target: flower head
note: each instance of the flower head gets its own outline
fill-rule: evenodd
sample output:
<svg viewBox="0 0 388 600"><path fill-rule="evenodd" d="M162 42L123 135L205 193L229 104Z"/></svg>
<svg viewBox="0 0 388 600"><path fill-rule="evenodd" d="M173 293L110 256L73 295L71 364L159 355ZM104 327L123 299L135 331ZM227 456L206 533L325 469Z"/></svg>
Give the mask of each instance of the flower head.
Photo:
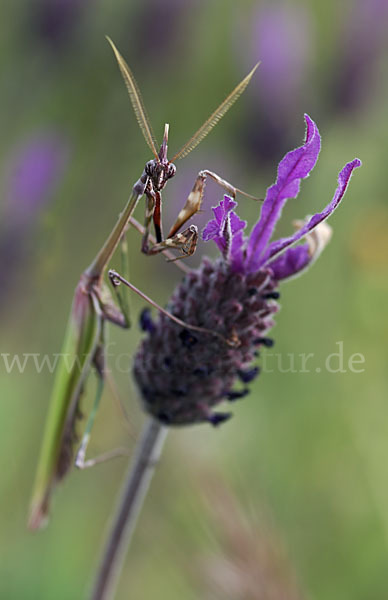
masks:
<svg viewBox="0 0 388 600"><path fill-rule="evenodd" d="M316 259L330 238L331 230L324 222L343 198L353 170L362 164L358 158L350 162L339 172L337 189L332 200L323 211L296 223L296 232L288 237L270 242L275 226L287 200L298 195L302 179L307 177L315 165L320 151L320 135L314 122L306 115L307 132L304 144L286 155L279 164L276 182L268 188L259 219L248 236L243 235L247 224L234 211L238 203L227 196L213 209L214 217L203 230L204 241L213 240L223 255L214 261L205 258L198 269L188 274L175 290L168 305L168 311L191 325L207 329L209 333L194 333L177 325L162 314L155 323L147 327L148 335L135 356L134 375L140 389L146 410L166 424L175 425L208 422L216 426L231 416L230 412L213 412L213 407L225 400L234 401L248 394L248 385L259 373L259 368L252 365L260 347L272 345L273 341L266 336L273 323L273 315L278 311L279 282L300 273ZM232 338L239 341L233 348L224 341ZM306 242L295 246L303 237Z"/></svg>

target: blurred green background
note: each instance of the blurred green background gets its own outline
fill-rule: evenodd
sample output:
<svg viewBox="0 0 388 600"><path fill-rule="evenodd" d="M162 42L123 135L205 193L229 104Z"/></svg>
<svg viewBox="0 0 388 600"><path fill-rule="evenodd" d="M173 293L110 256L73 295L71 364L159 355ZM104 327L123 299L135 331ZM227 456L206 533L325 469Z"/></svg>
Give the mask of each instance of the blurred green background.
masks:
<svg viewBox="0 0 388 600"><path fill-rule="evenodd" d="M249 88L227 116L191 155L178 164L178 173L165 191L164 218L170 224L189 192L199 168L209 168L245 190L261 197L276 177L276 165L286 151L302 143L305 111L318 123L323 140L320 160L297 200L288 203L277 233L289 233L291 220L319 210L332 198L339 169L357 155L364 164L354 175L345 200L330 222L334 230L333 240L315 266L301 278L283 286L281 311L273 334L282 363L257 379L248 398L232 407L236 416L217 431L205 425L171 432L126 562L117 598L251 600L273 598L346 599L385 599L388 551L387 258L388 251L387 141L388 0L287 2L208 0L131 0L20 0L2 4L0 24L1 111L0 298L1 338L0 383L0 598L10 600L82 600L91 577L105 528L127 463L123 458L83 472L72 472L56 494L50 526L35 535L26 531L28 504L53 376L46 367L39 373L30 357L22 369L6 367L11 357L59 353L74 286L109 231L150 154L137 124L105 34L110 35L134 71L158 139L169 121L171 154L178 149L257 60L263 61ZM130 436L110 390L106 390L89 449L90 456L122 444L132 449L144 419L129 373L131 357L141 336L136 321L143 304L132 298L133 327L130 332L110 330L110 364L118 391L130 416ZM138 233L130 231L131 281L163 305L179 278L179 271L159 258L142 257ZM309 373L290 372L288 354L314 353ZM223 192L210 182L199 224L204 225ZM337 351L342 341L346 372L329 372L325 367L326 356ZM238 211L253 224L257 216L257 206L242 197ZM349 370L346 361L356 352L366 358L359 374ZM203 244L189 264L198 265L202 253L215 253L212 245ZM91 402L96 381L90 377L84 407Z"/></svg>

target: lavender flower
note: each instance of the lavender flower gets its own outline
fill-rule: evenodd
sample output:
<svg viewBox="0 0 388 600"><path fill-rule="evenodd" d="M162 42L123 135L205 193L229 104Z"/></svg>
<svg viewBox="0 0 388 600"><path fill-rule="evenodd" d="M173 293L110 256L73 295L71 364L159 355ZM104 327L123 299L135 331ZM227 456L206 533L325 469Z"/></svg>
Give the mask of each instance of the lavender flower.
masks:
<svg viewBox="0 0 388 600"><path fill-rule="evenodd" d="M22 146L11 159L6 177L7 188L5 192L7 207L5 217L8 225L15 223L19 225L30 224L47 202L51 200L66 170L69 160L69 147L68 140L55 131L48 130L35 135L30 139L24 142Z"/></svg>
<svg viewBox="0 0 388 600"><path fill-rule="evenodd" d="M52 47L55 51L63 48L71 41L75 31L78 28L85 18L89 2L86 0L38 0L32 4L29 27L35 35Z"/></svg>
<svg viewBox="0 0 388 600"><path fill-rule="evenodd" d="M272 160L288 148L289 139L294 135L294 115L299 113L303 104L309 96L311 87L308 83L310 75L310 69L314 54L314 23L308 5L279 3L259 3L257 8L249 18L249 23L246 15L242 17L244 30L252 32L248 38L248 45L243 46L244 54L250 56L248 63L256 61L259 57L261 63L257 75L252 83L252 93L257 97L246 117L244 130L245 145L249 145L249 153L260 164L272 164ZM257 120L258 111L262 116L259 128L251 128L252 120ZM256 109L259 101L260 111Z"/></svg>
<svg viewBox="0 0 388 600"><path fill-rule="evenodd" d="M20 262L31 256L30 241L38 220L44 208L54 197L68 166L70 151L68 140L55 131L39 132L30 139L23 142L22 146L13 152L3 175L4 186L2 195L4 200L0 229L0 254L8 269L3 269L0 275L0 287L2 291L0 302L0 312L6 307L9 295L13 290L17 280L22 280L21 275Z"/></svg>
<svg viewBox="0 0 388 600"><path fill-rule="evenodd" d="M185 46L185 42L189 37L187 32L188 26L192 18L193 9L198 9L197 2L174 0L166 0L162 3L157 0L148 0L148 3L140 3L137 11L131 16L131 20L135 19L133 30L135 36L134 47L142 49L140 59L155 66L155 54L166 65L177 55L181 56Z"/></svg>
<svg viewBox="0 0 388 600"><path fill-rule="evenodd" d="M297 230L292 236L269 242L286 200L298 196L301 180L307 177L315 165L320 151L320 135L314 122L305 114L307 129L304 145L286 154L279 165L276 182L268 188L259 219L248 237L243 234L247 224L233 211L238 204L226 195L214 210L214 217L204 229L203 240L214 240L222 255L214 261L204 257L199 268L190 272L176 288L168 304L168 310L186 323L211 330L208 334L182 328L161 313L156 322L142 319L148 334L141 344L135 358L134 375L141 392L145 410L165 424L178 425L208 422L216 426L231 416L230 412L214 412L212 408L225 400L234 401L248 394L248 385L259 373L259 368L252 365L261 347L272 345L273 341L266 335L274 324L273 315L278 311L279 283L303 271L314 261L330 238L330 228L324 222L343 198L353 170L362 164L358 158L345 165L338 177L338 185L332 200L323 211L297 224ZM307 238L304 243L294 246L301 238Z"/></svg>
<svg viewBox="0 0 388 600"><path fill-rule="evenodd" d="M274 115L289 115L299 100L305 87L313 48L312 24L308 8L300 6L290 6L279 4L260 5L251 22L253 27L251 39L252 45L252 59L256 61L259 56L261 61L260 71L254 83L254 88L260 98L267 117L275 123L277 119Z"/></svg>
<svg viewBox="0 0 388 600"><path fill-rule="evenodd" d="M347 11L339 37L339 46L336 53L335 62L333 99L339 111L347 114L363 107L376 89L379 77L378 63L387 47L388 5L388 0L372 0L366 3L361 0L357 0L353 5L351 11Z"/></svg>

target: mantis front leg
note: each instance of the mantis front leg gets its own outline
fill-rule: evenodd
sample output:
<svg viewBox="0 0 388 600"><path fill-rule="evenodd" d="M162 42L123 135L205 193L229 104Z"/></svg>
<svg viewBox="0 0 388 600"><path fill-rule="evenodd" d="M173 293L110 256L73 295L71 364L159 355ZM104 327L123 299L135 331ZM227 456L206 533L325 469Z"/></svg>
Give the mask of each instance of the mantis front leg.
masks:
<svg viewBox="0 0 388 600"><path fill-rule="evenodd" d="M195 225L191 225L181 233L177 233L171 237L170 237L159 243L154 244L147 252L148 255L154 255L169 249L176 249L181 251L181 255L167 259L169 263L192 255L195 251L198 239L198 229Z"/></svg>
<svg viewBox="0 0 388 600"><path fill-rule="evenodd" d="M143 234L142 243L141 249L144 254L149 255L150 253L149 239L150 233L150 228L152 220L153 220L156 202L155 193L148 188L145 192L146 200L145 217ZM157 243L161 241L161 239L156 239ZM160 228L159 230L160 234L161 232Z"/></svg>
<svg viewBox="0 0 388 600"><path fill-rule="evenodd" d="M132 227L136 230L143 236L144 236L146 232L145 227L138 222L134 217L131 217L129 221ZM162 254L166 257L168 262L172 262L176 260L176 258L172 252L166 248L161 250ZM189 273L191 270L191 268L181 263L174 262L174 265L184 273ZM156 240L152 234L148 233L149 239L153 245L157 244Z"/></svg>
<svg viewBox="0 0 388 600"><path fill-rule="evenodd" d="M145 192L146 198L146 205L144 231L142 242L142 252L148 255L154 255L169 249L176 249L180 250L182 254L177 257L168 259L174 261L192 255L195 251L198 238L198 230L196 226L192 225L182 232L173 235L163 240L161 220L161 194L147 188ZM150 233L150 227L152 221L154 222L156 242L151 246L149 245Z"/></svg>
<svg viewBox="0 0 388 600"><path fill-rule="evenodd" d="M234 199L237 193L239 193L256 201L261 200L245 192L244 192L231 184L212 171L206 170L202 170L198 174L193 186L192 190L189 195L183 208L180 212L175 222L169 232L168 237L173 237L185 223L201 209L207 176L211 178L219 185Z"/></svg>
<svg viewBox="0 0 388 600"><path fill-rule="evenodd" d="M179 231L184 224L201 209L207 176L212 179L225 190L233 198L239 193L255 200L259 199L244 192L231 184L212 171L202 169L199 173L183 208L179 213L177 218L170 230L167 238L163 240L161 230L161 202L160 193L146 189L147 202L145 222L145 231L143 239L142 251L148 255L153 255L168 249L176 249L181 251L181 255L172 260L176 260L190 256L195 252L198 238L198 231L196 227L192 225L179 234ZM152 220L154 220L157 243L150 247L148 243L150 225Z"/></svg>

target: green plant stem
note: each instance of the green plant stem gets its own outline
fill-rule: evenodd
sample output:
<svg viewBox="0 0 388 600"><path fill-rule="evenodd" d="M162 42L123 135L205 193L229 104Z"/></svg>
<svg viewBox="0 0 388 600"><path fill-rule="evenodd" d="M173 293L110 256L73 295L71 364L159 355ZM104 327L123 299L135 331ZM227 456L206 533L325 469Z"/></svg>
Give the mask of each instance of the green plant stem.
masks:
<svg viewBox="0 0 388 600"><path fill-rule="evenodd" d="M125 557L136 523L152 478L157 461L159 460L168 429L150 417L144 427L142 436L138 443L136 453L125 480L121 496L112 520L107 538L96 573L91 595L89 596L90 600L113 600Z"/></svg>
<svg viewBox="0 0 388 600"><path fill-rule="evenodd" d="M133 190L124 209L120 215L118 220L103 246L92 263L86 270L86 274L90 279L101 278L107 265L118 245L128 223L135 209L140 196L140 195Z"/></svg>

